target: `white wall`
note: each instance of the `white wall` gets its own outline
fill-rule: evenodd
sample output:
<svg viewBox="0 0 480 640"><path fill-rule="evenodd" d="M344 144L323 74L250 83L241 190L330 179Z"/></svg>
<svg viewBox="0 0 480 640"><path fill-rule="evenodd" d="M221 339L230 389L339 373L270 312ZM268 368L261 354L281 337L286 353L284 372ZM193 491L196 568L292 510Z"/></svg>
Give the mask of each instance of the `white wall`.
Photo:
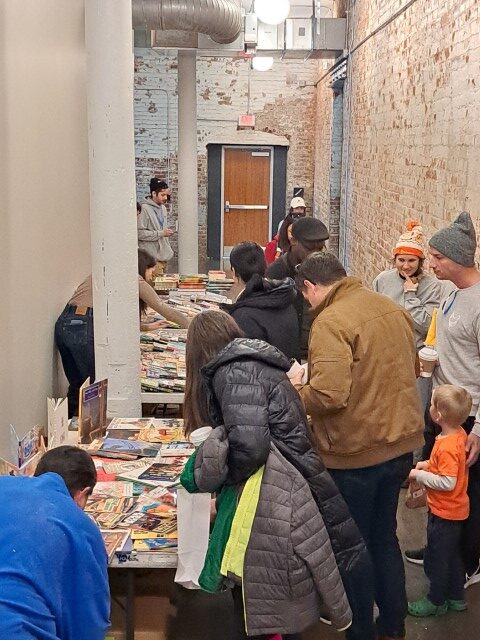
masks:
<svg viewBox="0 0 480 640"><path fill-rule="evenodd" d="M46 396L58 391L53 340L54 323L75 287L90 271L88 160L85 82L84 0L4 0L0 5L0 75L3 87L0 96L0 453L6 453L8 426L12 422L22 434L31 426L46 421Z"/></svg>

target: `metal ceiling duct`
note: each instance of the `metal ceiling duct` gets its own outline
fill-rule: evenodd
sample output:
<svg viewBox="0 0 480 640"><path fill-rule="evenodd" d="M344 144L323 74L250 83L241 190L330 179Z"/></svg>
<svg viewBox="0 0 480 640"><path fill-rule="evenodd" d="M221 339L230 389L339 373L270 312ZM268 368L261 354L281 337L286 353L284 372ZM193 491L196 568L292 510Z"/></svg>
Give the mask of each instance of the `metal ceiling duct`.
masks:
<svg viewBox="0 0 480 640"><path fill-rule="evenodd" d="M242 29L242 18L241 9L236 0L133 0L132 6L133 28L151 30L177 30L197 32L207 35L217 43L226 44L233 42L238 36Z"/></svg>

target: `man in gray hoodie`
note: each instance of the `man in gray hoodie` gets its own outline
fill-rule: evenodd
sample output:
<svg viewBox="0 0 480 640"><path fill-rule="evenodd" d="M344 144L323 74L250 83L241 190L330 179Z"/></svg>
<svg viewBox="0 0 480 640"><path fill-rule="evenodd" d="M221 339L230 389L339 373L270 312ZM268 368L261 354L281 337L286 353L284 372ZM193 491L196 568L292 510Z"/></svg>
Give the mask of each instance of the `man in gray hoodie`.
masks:
<svg viewBox="0 0 480 640"><path fill-rule="evenodd" d="M173 252L168 239L174 232L167 227L167 211L165 205L168 199L169 193L169 189L167 183L157 178L150 179L150 196L147 196L141 204L141 211L137 218L138 239L139 249L145 250L156 259L157 265L154 272L154 276L164 273L166 268L167 263L173 256Z"/></svg>
<svg viewBox="0 0 480 640"><path fill-rule="evenodd" d="M451 281L455 286L441 303L437 316L436 347L438 354L438 364L432 377L434 387L444 384L456 385L464 388L471 394L473 401L471 413L463 425L468 435L467 446L467 464L469 468L469 479L468 492L470 500L470 514L463 527L462 548L466 571L465 588L480 581L480 359L480 273L475 264L475 255L477 247L475 228L469 214L462 211L451 225L440 230L432 236L429 243L430 265L438 279ZM426 411L425 446L422 458L428 459L439 429ZM407 561L423 564L423 550L405 551Z"/></svg>

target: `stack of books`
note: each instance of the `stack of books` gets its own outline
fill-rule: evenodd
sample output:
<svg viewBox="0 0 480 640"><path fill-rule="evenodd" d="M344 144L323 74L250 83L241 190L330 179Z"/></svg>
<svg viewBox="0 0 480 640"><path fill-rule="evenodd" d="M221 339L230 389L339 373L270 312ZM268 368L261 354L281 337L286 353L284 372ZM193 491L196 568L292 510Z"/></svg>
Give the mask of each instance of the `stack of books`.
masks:
<svg viewBox="0 0 480 640"><path fill-rule="evenodd" d="M179 280L179 274L163 274L155 278L154 285L155 290L160 293L167 293L178 288Z"/></svg>
<svg viewBox="0 0 480 640"><path fill-rule="evenodd" d="M192 291L196 292L201 291L205 291L208 278L205 274L197 274L195 275L180 275L179 279L178 288L181 291Z"/></svg>
<svg viewBox="0 0 480 640"><path fill-rule="evenodd" d="M208 272L208 280L206 288L207 293L209 293L226 296L226 295L234 283L233 279L227 277L225 271L218 271L212 270Z"/></svg>
<svg viewBox="0 0 480 640"><path fill-rule="evenodd" d="M105 441L94 443L88 448L94 459L98 477L116 478L112 480L98 482L87 504L85 511L101 528L107 551L110 559L116 555L128 557L132 550L140 552L154 551L172 554L177 552L177 540L176 493L180 475L194 448L183 436L183 420L115 418L109 425ZM133 450L137 451L140 441L151 447L156 447L156 457L143 457L133 460L103 458L105 451L115 449L110 443L115 440L121 443L118 450L124 450L124 442L131 442Z"/></svg>

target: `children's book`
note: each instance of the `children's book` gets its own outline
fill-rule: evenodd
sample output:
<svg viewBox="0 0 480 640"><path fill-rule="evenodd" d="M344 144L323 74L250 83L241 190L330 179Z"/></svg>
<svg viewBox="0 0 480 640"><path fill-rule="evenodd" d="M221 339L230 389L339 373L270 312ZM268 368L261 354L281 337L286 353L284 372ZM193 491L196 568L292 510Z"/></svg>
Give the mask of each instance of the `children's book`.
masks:
<svg viewBox="0 0 480 640"><path fill-rule="evenodd" d="M107 420L106 414L107 410L108 380L106 379L89 385L89 379L87 379L80 389L79 396L79 442L82 444L89 444L96 438L100 438L105 435Z"/></svg>
<svg viewBox="0 0 480 640"><path fill-rule="evenodd" d="M67 443L67 439L69 423L68 416L68 402L67 398L53 399L55 398L47 398L48 426L47 434L48 440L48 448L51 449L63 445Z"/></svg>
<svg viewBox="0 0 480 640"><path fill-rule="evenodd" d="M101 533L105 544L109 561L112 559L116 551L122 550L124 548L127 541L130 536L130 530L116 530L114 531L101 529Z"/></svg>
<svg viewBox="0 0 480 640"><path fill-rule="evenodd" d="M136 511L130 514L125 517L122 522L122 526L130 528L134 530L140 530L155 534L159 537L174 538L175 540L178 536L176 518L163 518L157 515L150 514Z"/></svg>

